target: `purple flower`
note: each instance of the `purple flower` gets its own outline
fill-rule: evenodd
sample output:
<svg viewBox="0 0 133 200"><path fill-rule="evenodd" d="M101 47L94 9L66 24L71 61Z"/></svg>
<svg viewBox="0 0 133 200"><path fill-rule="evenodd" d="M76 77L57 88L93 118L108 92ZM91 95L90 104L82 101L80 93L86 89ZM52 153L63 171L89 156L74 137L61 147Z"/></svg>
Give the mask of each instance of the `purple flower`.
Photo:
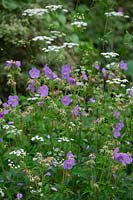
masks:
<svg viewBox="0 0 133 200"><path fill-rule="evenodd" d="M72 151L69 151L66 156L68 160L70 158L75 158L75 155L73 155Z"/></svg>
<svg viewBox="0 0 133 200"><path fill-rule="evenodd" d="M75 157L70 150L67 154L66 158L67 158L63 163L63 168L66 169L71 170L75 164L75 160L74 157Z"/></svg>
<svg viewBox="0 0 133 200"><path fill-rule="evenodd" d="M62 77L64 79L68 79L69 77L70 70L71 70L69 65L63 65L61 69Z"/></svg>
<svg viewBox="0 0 133 200"><path fill-rule="evenodd" d="M36 91L35 90L34 83L30 83L27 88L29 90L32 92Z"/></svg>
<svg viewBox="0 0 133 200"><path fill-rule="evenodd" d="M119 153L119 148L117 148L119 147L115 148L114 153L114 160L118 162L120 162L124 165L129 164L132 162L132 158L131 154L127 153Z"/></svg>
<svg viewBox="0 0 133 200"><path fill-rule="evenodd" d="M124 125L123 121L120 121L115 127L113 131L114 133L114 137L116 138L120 137L120 132L122 129L123 127L124 129Z"/></svg>
<svg viewBox="0 0 133 200"><path fill-rule="evenodd" d="M64 95L66 96L63 96L61 100L62 104L68 106L71 102L71 100L69 96L68 95Z"/></svg>
<svg viewBox="0 0 133 200"><path fill-rule="evenodd" d="M13 62L12 60L7 60L6 62L6 66L11 67Z"/></svg>
<svg viewBox="0 0 133 200"><path fill-rule="evenodd" d="M76 85L79 86L83 85L83 83L81 82L76 82Z"/></svg>
<svg viewBox="0 0 133 200"><path fill-rule="evenodd" d="M6 109L3 111L4 115L8 114L9 110Z"/></svg>
<svg viewBox="0 0 133 200"><path fill-rule="evenodd" d="M11 94L8 98L8 104L12 106L12 107L16 107L18 104L18 96L14 95L16 96L11 96Z"/></svg>
<svg viewBox="0 0 133 200"><path fill-rule="evenodd" d="M123 13L124 11L123 7L118 7L118 12Z"/></svg>
<svg viewBox="0 0 133 200"><path fill-rule="evenodd" d="M82 72L82 78L87 81L88 81L88 78L85 72Z"/></svg>
<svg viewBox="0 0 133 200"><path fill-rule="evenodd" d="M60 80L60 77L59 79L57 74L53 72L53 78L57 80Z"/></svg>
<svg viewBox="0 0 133 200"><path fill-rule="evenodd" d="M118 119L120 114L120 112L114 111L113 114L116 119Z"/></svg>
<svg viewBox="0 0 133 200"><path fill-rule="evenodd" d="M132 87L129 92L132 97L133 97L133 87Z"/></svg>
<svg viewBox="0 0 133 200"><path fill-rule="evenodd" d="M39 78L40 74L40 70L38 70L38 69L34 67L35 68L32 68L29 72L30 77L33 78Z"/></svg>
<svg viewBox="0 0 133 200"><path fill-rule="evenodd" d="M2 110L0 113L0 118L1 120L4 116L4 112Z"/></svg>
<svg viewBox="0 0 133 200"><path fill-rule="evenodd" d="M46 76L51 79L53 78L53 73L51 69L49 68L47 64L43 67L45 68L43 69Z"/></svg>
<svg viewBox="0 0 133 200"><path fill-rule="evenodd" d="M120 137L120 131L118 129L114 128L113 133L114 131L114 137L116 138Z"/></svg>
<svg viewBox="0 0 133 200"><path fill-rule="evenodd" d="M80 106L76 105L73 110L73 113L75 117L78 116L78 111L79 107Z"/></svg>
<svg viewBox="0 0 133 200"><path fill-rule="evenodd" d="M48 96L48 86L44 85L40 87L39 86L38 93L38 95L39 93L41 97L45 97Z"/></svg>
<svg viewBox="0 0 133 200"><path fill-rule="evenodd" d="M19 200L23 197L22 193L18 193L17 195L17 199Z"/></svg>
<svg viewBox="0 0 133 200"><path fill-rule="evenodd" d="M94 67L98 70L100 69L99 65L96 63L94 63Z"/></svg>
<svg viewBox="0 0 133 200"><path fill-rule="evenodd" d="M52 173L48 172L44 175L47 176L51 176L51 174Z"/></svg>
<svg viewBox="0 0 133 200"><path fill-rule="evenodd" d="M43 101L39 101L38 104L38 106L43 106L44 102Z"/></svg>
<svg viewBox="0 0 133 200"><path fill-rule="evenodd" d="M21 61L15 61L15 65L17 68L21 66Z"/></svg>
<svg viewBox="0 0 133 200"><path fill-rule="evenodd" d="M75 160L71 158L72 159L69 159L65 160L63 164L63 168L66 169L71 170L75 164Z"/></svg>
<svg viewBox="0 0 133 200"><path fill-rule="evenodd" d="M81 114L82 116L86 116L88 114L84 111L82 111Z"/></svg>
<svg viewBox="0 0 133 200"><path fill-rule="evenodd" d="M104 78L108 77L107 76L106 69L104 68L102 68L102 73Z"/></svg>
<svg viewBox="0 0 133 200"><path fill-rule="evenodd" d="M8 124L10 125L15 123L13 121L9 121Z"/></svg>
<svg viewBox="0 0 133 200"><path fill-rule="evenodd" d="M70 85L75 85L75 79L71 77L70 76L67 80Z"/></svg>
<svg viewBox="0 0 133 200"><path fill-rule="evenodd" d="M2 104L4 108L8 107L9 106L6 102Z"/></svg>
<svg viewBox="0 0 133 200"><path fill-rule="evenodd" d="M90 102L95 103L95 100L92 96L89 100Z"/></svg>
<svg viewBox="0 0 133 200"><path fill-rule="evenodd" d="M0 143L3 142L3 138L0 138Z"/></svg>
<svg viewBox="0 0 133 200"><path fill-rule="evenodd" d="M128 70L127 62L126 64L123 60L119 63L119 67L124 70L126 71L127 70Z"/></svg>

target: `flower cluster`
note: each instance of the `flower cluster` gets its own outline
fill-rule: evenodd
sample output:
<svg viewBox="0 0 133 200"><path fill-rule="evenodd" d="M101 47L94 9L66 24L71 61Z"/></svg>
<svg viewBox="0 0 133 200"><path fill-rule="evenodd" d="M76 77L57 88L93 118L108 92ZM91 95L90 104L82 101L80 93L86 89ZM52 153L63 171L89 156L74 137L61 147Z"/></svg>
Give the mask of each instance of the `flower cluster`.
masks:
<svg viewBox="0 0 133 200"><path fill-rule="evenodd" d="M87 25L87 23L83 21L75 21L70 24L73 26L75 26L79 28L84 27L88 26Z"/></svg>
<svg viewBox="0 0 133 200"><path fill-rule="evenodd" d="M33 137L32 136L31 141L39 141L44 142L44 138L42 137L40 137L37 135Z"/></svg>
<svg viewBox="0 0 133 200"><path fill-rule="evenodd" d="M13 66L16 66L14 67L19 68L21 65L21 61L19 61L7 60L6 62L6 66L10 68Z"/></svg>
<svg viewBox="0 0 133 200"><path fill-rule="evenodd" d="M9 155L15 155L19 157L23 157L26 156L26 151L25 153L24 149L20 148L22 149L15 150L10 152Z"/></svg>
<svg viewBox="0 0 133 200"><path fill-rule="evenodd" d="M133 160L131 154L127 153L119 153L119 148L117 148L119 147L115 148L114 153L114 160L118 162L120 162L124 165L131 164Z"/></svg>
<svg viewBox="0 0 133 200"><path fill-rule="evenodd" d="M119 56L119 54L114 52L108 52L104 53L104 52L100 54L102 55L106 58L114 58L118 56Z"/></svg>
<svg viewBox="0 0 133 200"><path fill-rule="evenodd" d="M43 8L30 9L26 9L23 13L22 15L26 16L26 15L30 16L37 15L39 16L47 13L52 12L59 10L60 10L66 13L67 12L69 11L67 9L63 9L63 6L61 5L47 5L49 6L45 6L44 10Z"/></svg>
<svg viewBox="0 0 133 200"><path fill-rule="evenodd" d="M113 131L114 133L114 137L116 138L120 137L120 131L124 128L124 124L123 121L120 121L115 127Z"/></svg>
<svg viewBox="0 0 133 200"><path fill-rule="evenodd" d="M129 16L128 15L124 15L124 13L123 12L119 12L114 11L110 12L106 12L105 15L108 17L120 17L129 18Z"/></svg>
<svg viewBox="0 0 133 200"><path fill-rule="evenodd" d="M52 52L50 51L59 52L61 49L66 48L70 48L75 47L80 45L78 43L74 43L70 42L69 43L67 42L64 43L62 43L64 44L59 46L55 45L53 45L46 47L48 48L45 48L41 49L45 52Z"/></svg>

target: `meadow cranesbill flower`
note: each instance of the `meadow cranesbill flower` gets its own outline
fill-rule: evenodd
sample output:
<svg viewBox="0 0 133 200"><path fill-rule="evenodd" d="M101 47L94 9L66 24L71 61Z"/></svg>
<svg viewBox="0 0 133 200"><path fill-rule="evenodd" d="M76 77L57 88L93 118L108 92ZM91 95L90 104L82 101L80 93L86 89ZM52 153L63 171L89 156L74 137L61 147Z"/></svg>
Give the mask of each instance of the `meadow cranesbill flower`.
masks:
<svg viewBox="0 0 133 200"><path fill-rule="evenodd" d="M133 161L132 157L130 153L119 153L119 148L117 148L119 147L115 148L114 153L114 160L118 162L120 162L124 165L129 164L131 164L132 160Z"/></svg>
<svg viewBox="0 0 133 200"><path fill-rule="evenodd" d="M47 64L43 67L45 68L43 69L46 76L51 79L53 78L53 73L51 69L49 68Z"/></svg>
<svg viewBox="0 0 133 200"><path fill-rule="evenodd" d="M33 67L29 72L30 77L33 78L39 78L40 74L40 70L36 69L38 68Z"/></svg>
<svg viewBox="0 0 133 200"><path fill-rule="evenodd" d="M114 133L114 137L117 138L120 136L120 132L122 129L123 127L124 129L124 125L123 121L120 121L115 127L113 131Z"/></svg>
<svg viewBox="0 0 133 200"><path fill-rule="evenodd" d="M34 83L30 83L27 88L29 90L32 92L36 91L35 90Z"/></svg>
<svg viewBox="0 0 133 200"><path fill-rule="evenodd" d="M62 78L64 79L68 79L69 77L70 70L71 70L69 65L63 65L61 69Z"/></svg>
<svg viewBox="0 0 133 200"><path fill-rule="evenodd" d="M132 87L129 92L130 96L132 96L133 98L133 87Z"/></svg>
<svg viewBox="0 0 133 200"><path fill-rule="evenodd" d="M126 71L127 70L128 70L127 62L126 64L123 60L119 63L119 67L124 70Z"/></svg>
<svg viewBox="0 0 133 200"><path fill-rule="evenodd" d="M95 100L92 96L89 100L90 102L95 103Z"/></svg>
<svg viewBox="0 0 133 200"><path fill-rule="evenodd" d="M3 111L4 115L8 114L9 110L6 109Z"/></svg>
<svg viewBox="0 0 133 200"><path fill-rule="evenodd" d="M104 78L108 77L107 76L106 69L104 68L102 68L102 73Z"/></svg>
<svg viewBox="0 0 133 200"><path fill-rule="evenodd" d="M3 138L0 138L0 143L3 142Z"/></svg>
<svg viewBox="0 0 133 200"><path fill-rule="evenodd" d="M52 173L48 172L44 175L47 176L51 176L51 174Z"/></svg>
<svg viewBox="0 0 133 200"><path fill-rule="evenodd" d="M11 67L13 62L12 60L7 60L6 62L6 66Z"/></svg>
<svg viewBox="0 0 133 200"><path fill-rule="evenodd" d="M87 81L88 81L88 78L85 72L82 72L82 78Z"/></svg>
<svg viewBox="0 0 133 200"><path fill-rule="evenodd" d="M99 65L96 63L94 63L94 67L98 70L100 69Z"/></svg>
<svg viewBox="0 0 133 200"><path fill-rule="evenodd" d="M74 157L75 157L70 150L67 154L66 158L67 158L63 163L63 168L66 169L70 170L74 167L75 163L75 161Z"/></svg>
<svg viewBox="0 0 133 200"><path fill-rule="evenodd" d="M67 80L70 85L75 85L75 79L71 77L70 76Z"/></svg>
<svg viewBox="0 0 133 200"><path fill-rule="evenodd" d="M49 91L48 86L44 85L40 87L39 87L38 91L38 95L39 93L41 97L45 97L48 96L48 89Z"/></svg>
<svg viewBox="0 0 133 200"><path fill-rule="evenodd" d="M18 96L14 95L16 96L11 96L11 94L8 98L8 104L12 106L12 107L16 107L18 104Z"/></svg>
<svg viewBox="0 0 133 200"><path fill-rule="evenodd" d="M78 116L78 111L79 107L80 106L76 105L73 110L73 113L75 117Z"/></svg>
<svg viewBox="0 0 133 200"><path fill-rule="evenodd" d="M9 105L5 102L2 104L4 108L8 107Z"/></svg>
<svg viewBox="0 0 133 200"><path fill-rule="evenodd" d="M23 196L22 193L18 193L17 196L17 198L18 200L22 199Z"/></svg>
<svg viewBox="0 0 133 200"><path fill-rule="evenodd" d="M113 114L116 119L118 119L120 115L120 112L114 111Z"/></svg>
<svg viewBox="0 0 133 200"><path fill-rule="evenodd" d="M63 168L66 169L71 170L75 164L75 160L71 158L66 160L65 160L63 164Z"/></svg>
<svg viewBox="0 0 133 200"><path fill-rule="evenodd" d="M0 113L0 118L1 120L4 116L4 112L2 110Z"/></svg>
<svg viewBox="0 0 133 200"><path fill-rule="evenodd" d="M61 100L62 104L68 106L71 102L71 100L69 96L68 95L64 95L66 96L63 96Z"/></svg>
<svg viewBox="0 0 133 200"><path fill-rule="evenodd" d="M75 158L75 155L70 151L69 151L66 156L68 160L70 158Z"/></svg>
<svg viewBox="0 0 133 200"><path fill-rule="evenodd" d="M15 65L17 68L21 66L21 61L15 61Z"/></svg>

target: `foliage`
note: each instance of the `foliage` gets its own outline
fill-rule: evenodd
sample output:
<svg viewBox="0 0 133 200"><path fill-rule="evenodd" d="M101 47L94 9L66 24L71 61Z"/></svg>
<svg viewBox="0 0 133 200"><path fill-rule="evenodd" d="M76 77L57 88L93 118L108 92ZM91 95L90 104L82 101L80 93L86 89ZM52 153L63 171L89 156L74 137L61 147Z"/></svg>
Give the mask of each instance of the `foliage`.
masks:
<svg viewBox="0 0 133 200"><path fill-rule="evenodd" d="M10 1L2 0L0 5L3 10L0 15L0 19L1 69L0 80L2 87L0 87L1 100L0 107L0 198L5 200L20 199L35 199L45 200L49 199L80 200L93 199L98 200L109 199L116 200L121 199L128 200L132 199L133 193L132 189L133 185L132 157L133 153L132 146L133 141L132 137L133 123L133 101L132 50L131 19L130 1L120 3L121 1L106 0L102 1L79 1L63 2L63 6L57 8L63 1L57 0L54 7L47 8L46 6L52 4L52 1L45 1L40 0L24 1L19 2L15 0ZM42 15L35 14L31 16L37 10L25 11L29 8L33 9L40 8L45 8ZM106 16L105 13L115 11L118 16ZM117 12L119 6L123 6L124 10Z"/></svg>

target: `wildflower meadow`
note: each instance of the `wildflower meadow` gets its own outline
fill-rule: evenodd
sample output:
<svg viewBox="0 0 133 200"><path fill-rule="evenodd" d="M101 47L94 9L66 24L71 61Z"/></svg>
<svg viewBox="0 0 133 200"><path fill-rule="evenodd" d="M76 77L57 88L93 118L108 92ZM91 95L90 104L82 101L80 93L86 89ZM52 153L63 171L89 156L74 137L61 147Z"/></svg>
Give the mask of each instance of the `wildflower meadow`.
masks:
<svg viewBox="0 0 133 200"><path fill-rule="evenodd" d="M0 76L0 200L133 200L133 53L132 17L133 3L131 0L124 1L118 0L94 0L90 1L84 0L76 0L69 1L57 0L53 1L33 0L13 1L2 0L0 4L1 11L0 16L0 48L1 53Z"/></svg>

